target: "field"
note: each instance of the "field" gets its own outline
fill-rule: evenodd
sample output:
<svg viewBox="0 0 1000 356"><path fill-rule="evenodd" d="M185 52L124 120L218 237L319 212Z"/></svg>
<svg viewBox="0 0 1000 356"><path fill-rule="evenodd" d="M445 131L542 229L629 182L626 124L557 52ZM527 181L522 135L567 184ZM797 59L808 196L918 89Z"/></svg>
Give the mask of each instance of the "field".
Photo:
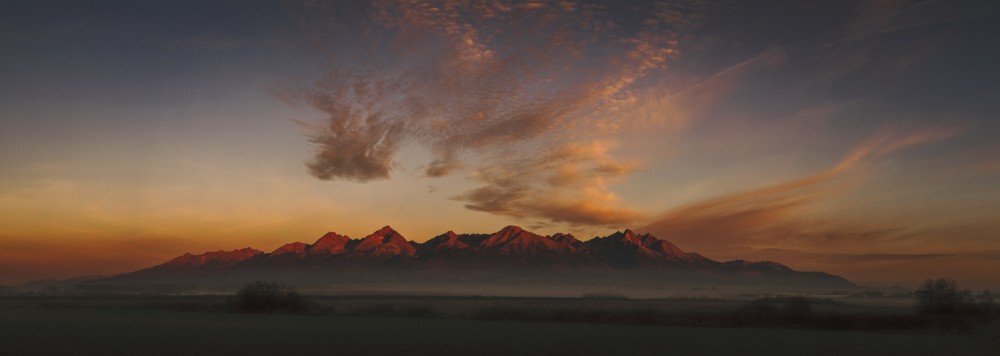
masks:
<svg viewBox="0 0 1000 356"><path fill-rule="evenodd" d="M524 310L524 315L545 315L542 310L609 310L609 316L634 310L670 312L720 310L739 306L735 301L654 301L518 298L423 298L383 297L321 298L313 302L314 314L243 314L224 311L222 297L164 297L156 298L102 298L0 299L0 344L5 355L129 355L136 354L159 355L281 355L308 354L371 355L414 354L439 355L625 355L701 354L876 355L892 354L909 355L1000 355L1000 332L995 321L967 332L801 330L793 328L695 327L601 323L490 320L482 310ZM816 307L857 311L866 306L836 304Z"/></svg>

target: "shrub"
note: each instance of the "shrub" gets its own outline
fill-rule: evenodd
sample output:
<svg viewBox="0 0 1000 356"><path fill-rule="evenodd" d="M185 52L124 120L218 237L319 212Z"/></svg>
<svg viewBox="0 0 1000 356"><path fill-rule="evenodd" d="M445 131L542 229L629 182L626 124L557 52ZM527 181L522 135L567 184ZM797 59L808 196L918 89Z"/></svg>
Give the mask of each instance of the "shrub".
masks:
<svg viewBox="0 0 1000 356"><path fill-rule="evenodd" d="M243 286L237 293L234 300L234 306L238 311L247 312L264 312L277 311L296 312L305 309L305 304L298 292L286 285L270 282L256 281Z"/></svg>
<svg viewBox="0 0 1000 356"><path fill-rule="evenodd" d="M971 292L967 290L959 290L957 282L953 279L939 278L937 279L927 279L915 292L915 296L917 300L919 311L929 314L949 314L970 311L975 305Z"/></svg>

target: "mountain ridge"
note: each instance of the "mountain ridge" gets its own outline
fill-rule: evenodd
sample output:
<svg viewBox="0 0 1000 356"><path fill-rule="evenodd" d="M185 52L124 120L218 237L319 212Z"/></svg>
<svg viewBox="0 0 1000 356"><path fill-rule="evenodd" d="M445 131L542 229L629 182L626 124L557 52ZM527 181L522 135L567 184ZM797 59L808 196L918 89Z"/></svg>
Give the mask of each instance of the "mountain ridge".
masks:
<svg viewBox="0 0 1000 356"><path fill-rule="evenodd" d="M639 234L629 229L582 241L570 234L539 235L512 224L492 234L459 234L449 231L420 243L409 240L388 225L359 240L330 231L311 244L296 242L286 244L269 253L247 248L230 251L213 251L198 255L187 253L161 264L110 278L114 280L130 280L155 279L161 276L196 276L200 273L267 273L280 270L291 276L319 275L331 278L353 271L436 271L454 273L476 271L517 271L530 273L553 272L586 275L587 271L661 275L670 280L726 279L747 282L775 283L780 282L814 284L835 287L857 287L844 278L822 272L801 272L774 261L716 261L693 252L687 252L670 242L647 233Z"/></svg>

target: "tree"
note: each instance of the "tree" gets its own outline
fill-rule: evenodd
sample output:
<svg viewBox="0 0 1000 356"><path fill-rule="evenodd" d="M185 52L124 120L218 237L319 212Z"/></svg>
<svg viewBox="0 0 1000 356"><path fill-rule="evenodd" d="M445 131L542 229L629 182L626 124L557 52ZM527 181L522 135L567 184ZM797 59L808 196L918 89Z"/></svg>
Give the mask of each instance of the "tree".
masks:
<svg viewBox="0 0 1000 356"><path fill-rule="evenodd" d="M959 290L957 281L953 279L941 278L936 279L929 279L922 283L915 292L919 310L924 313L939 314L955 313L964 310L968 306L974 304L971 297L971 293L967 290L963 291Z"/></svg>
<svg viewBox="0 0 1000 356"><path fill-rule="evenodd" d="M242 287L237 293L234 302L235 308L240 311L249 312L286 311L292 312L304 309L305 304L298 292L286 285L270 282L258 281L254 281Z"/></svg>

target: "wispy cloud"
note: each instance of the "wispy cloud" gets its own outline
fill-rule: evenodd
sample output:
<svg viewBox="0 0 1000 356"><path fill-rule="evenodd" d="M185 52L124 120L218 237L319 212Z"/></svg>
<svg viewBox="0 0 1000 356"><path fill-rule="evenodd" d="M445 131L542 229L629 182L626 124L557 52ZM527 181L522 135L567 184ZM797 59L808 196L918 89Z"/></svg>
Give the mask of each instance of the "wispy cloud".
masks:
<svg viewBox="0 0 1000 356"><path fill-rule="evenodd" d="M474 171L472 177L484 185L469 192L456 196L451 199L465 202L468 209L521 218L544 217L554 222L562 222L577 225L623 226L639 220L643 215L632 209L621 207L618 197L608 191L607 184L622 177L637 167L634 163L617 161L607 154L611 144L607 142L597 141L587 144L567 143L542 156L522 159L516 162L507 160L503 164L493 165Z"/></svg>
<svg viewBox="0 0 1000 356"><path fill-rule="evenodd" d="M734 89L747 75L756 71L772 69L780 66L786 59L786 52L780 48L770 48L755 56L723 68L704 79L681 85L674 83L665 83L636 93L636 105L630 108L626 115L630 119L622 123L634 130L647 130L651 128L665 128L672 131L678 131L686 127L695 119L711 108Z"/></svg>
<svg viewBox="0 0 1000 356"><path fill-rule="evenodd" d="M831 192L832 188L826 183L871 160L905 148L940 141L953 137L961 131L960 126L918 130L898 130L884 129L852 150L833 166L810 176L702 201L672 210L658 217L641 229L665 237L677 237L699 242L700 247L710 247L716 251L736 251L756 246L791 236L801 235L793 219L798 211Z"/></svg>
<svg viewBox="0 0 1000 356"><path fill-rule="evenodd" d="M800 260L812 260L824 263L872 263L889 262L912 261L923 261L955 257L960 255L952 253L827 253L805 252L796 250L772 248L758 250L765 254L775 254L781 256L794 256Z"/></svg>
<svg viewBox="0 0 1000 356"><path fill-rule="evenodd" d="M696 23L696 2L649 3L612 16L603 5L578 2L530 3L499 1L418 1L399 3L372 2L366 19L342 19L332 10L327 21L348 21L363 40L344 39L338 47L326 76L287 95L326 114L322 124L306 124L316 151L308 164L310 173L319 179L364 182L392 177L398 150L412 144L430 148L431 160L423 164L426 177L466 174L483 186L451 198L465 203L469 209L503 215L579 225L621 226L638 220L643 214L622 207L607 185L635 169L636 163L612 157L613 136L630 117L624 114L637 103L636 93L651 85L644 80L654 73L664 73L680 52L682 39ZM313 19L311 32L335 27ZM327 9L322 6L311 13L314 18Z"/></svg>

